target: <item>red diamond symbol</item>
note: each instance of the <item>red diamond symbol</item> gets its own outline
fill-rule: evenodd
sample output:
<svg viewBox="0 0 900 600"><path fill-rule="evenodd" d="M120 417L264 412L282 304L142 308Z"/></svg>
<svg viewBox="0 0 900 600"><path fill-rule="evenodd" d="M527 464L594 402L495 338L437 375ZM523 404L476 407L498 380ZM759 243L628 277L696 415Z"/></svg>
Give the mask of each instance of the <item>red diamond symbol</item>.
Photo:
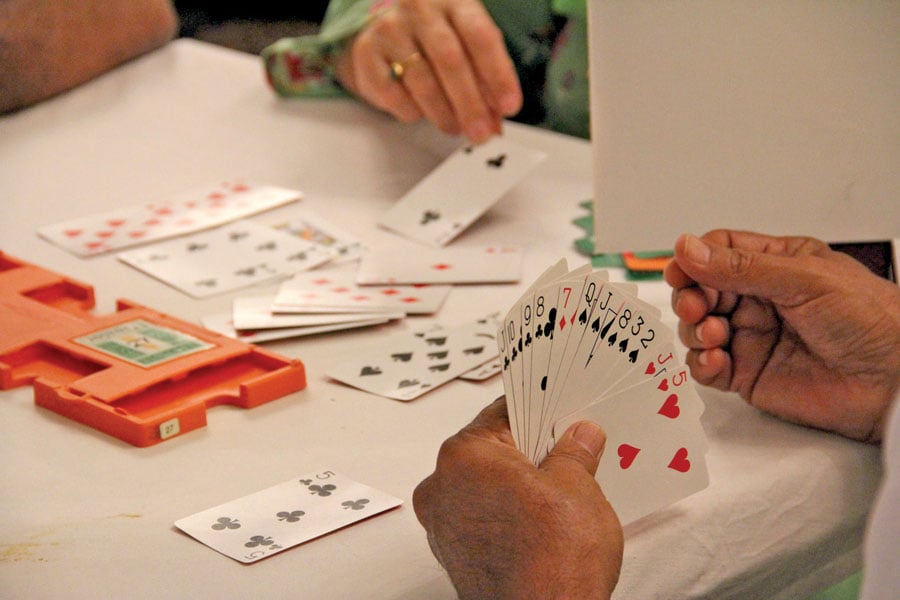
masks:
<svg viewBox="0 0 900 600"><path fill-rule="evenodd" d="M451 268L452 268L451 265L444 263L438 263L440 264L433 265L432 269L433 268L437 270L447 270Z"/></svg>

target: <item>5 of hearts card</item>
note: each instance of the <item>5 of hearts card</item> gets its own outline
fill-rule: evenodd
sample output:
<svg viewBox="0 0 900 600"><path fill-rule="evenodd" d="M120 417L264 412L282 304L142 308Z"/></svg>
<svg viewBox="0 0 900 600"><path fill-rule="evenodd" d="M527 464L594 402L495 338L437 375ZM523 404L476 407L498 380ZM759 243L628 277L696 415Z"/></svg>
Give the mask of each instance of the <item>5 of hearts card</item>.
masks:
<svg viewBox="0 0 900 600"><path fill-rule="evenodd" d="M677 358L673 331L661 322L659 310L637 298L634 286L610 282L606 271L591 271L589 265L570 271L563 259L545 271L507 313L497 335L511 430L519 448L538 465L570 425L581 420L594 421L604 429L608 439L596 476L623 525L708 487L708 474L705 459L707 445L700 419L705 406L692 385L686 366Z"/></svg>

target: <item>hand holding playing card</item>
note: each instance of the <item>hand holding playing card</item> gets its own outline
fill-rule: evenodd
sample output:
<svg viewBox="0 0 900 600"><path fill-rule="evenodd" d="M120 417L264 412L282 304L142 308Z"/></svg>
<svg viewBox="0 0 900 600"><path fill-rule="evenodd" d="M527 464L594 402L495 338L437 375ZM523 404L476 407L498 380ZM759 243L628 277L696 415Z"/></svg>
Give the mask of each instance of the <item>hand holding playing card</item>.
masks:
<svg viewBox="0 0 900 600"><path fill-rule="evenodd" d="M861 264L817 240L799 237L774 237L752 233L719 230L702 237L682 236L676 244L675 259L665 271L666 280L674 288L673 307L680 320L679 337L690 349L686 360L696 381L718 388L736 391L751 404L790 421L833 431L851 438L873 442L880 441L886 411L900 384L900 289L889 281L876 277Z"/></svg>
<svg viewBox="0 0 900 600"><path fill-rule="evenodd" d="M537 468L516 449L506 415L505 401L501 398L483 410L473 422L443 444L434 472L415 489L413 500L416 514L426 530L433 551L447 571L460 597L543 597L608 598L618 578L623 549L623 534L616 516L593 477L605 439L600 428L585 422L567 432Z"/></svg>
<svg viewBox="0 0 900 600"><path fill-rule="evenodd" d="M581 420L595 421L606 430L611 449L600 463L597 478L622 522L627 523L707 487L708 481L705 462L706 442L699 420L704 407L688 379L687 369L676 360L672 332L659 321L659 310L639 300L630 287L610 282L605 271L591 272L589 265L569 272L563 260L547 269L508 312L496 338L503 361L503 380L511 429L517 446L535 464L540 464L569 425Z"/></svg>

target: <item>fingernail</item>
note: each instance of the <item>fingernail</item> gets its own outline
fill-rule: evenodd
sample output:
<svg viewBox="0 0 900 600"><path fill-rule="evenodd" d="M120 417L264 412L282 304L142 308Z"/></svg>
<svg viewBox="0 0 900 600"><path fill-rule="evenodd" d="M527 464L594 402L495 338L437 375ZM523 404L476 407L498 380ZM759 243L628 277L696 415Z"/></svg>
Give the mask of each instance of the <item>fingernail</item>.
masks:
<svg viewBox="0 0 900 600"><path fill-rule="evenodd" d="M500 100L500 108L504 115L512 115L519 111L520 101L518 94L509 93L502 96Z"/></svg>
<svg viewBox="0 0 900 600"><path fill-rule="evenodd" d="M698 354L697 360L699 365L703 366L707 366L709 362L709 355L708 351L703 351Z"/></svg>
<svg viewBox="0 0 900 600"><path fill-rule="evenodd" d="M700 264L707 264L710 259L711 251L708 245L698 238L692 235L687 235L685 238L685 245L684 249L686 257L693 262Z"/></svg>
<svg viewBox="0 0 900 600"><path fill-rule="evenodd" d="M491 120L483 119L475 122L472 126L470 132L470 137L476 142L481 142L486 140L492 135L494 126Z"/></svg>
<svg viewBox="0 0 900 600"><path fill-rule="evenodd" d="M704 341L703 336L703 332L705 321L698 324L695 328L695 336L698 341L702 343Z"/></svg>
<svg viewBox="0 0 900 600"><path fill-rule="evenodd" d="M584 421L577 425L572 434L575 441L589 452L593 457L598 457L602 450L605 440L605 435L600 427L595 423L588 421Z"/></svg>

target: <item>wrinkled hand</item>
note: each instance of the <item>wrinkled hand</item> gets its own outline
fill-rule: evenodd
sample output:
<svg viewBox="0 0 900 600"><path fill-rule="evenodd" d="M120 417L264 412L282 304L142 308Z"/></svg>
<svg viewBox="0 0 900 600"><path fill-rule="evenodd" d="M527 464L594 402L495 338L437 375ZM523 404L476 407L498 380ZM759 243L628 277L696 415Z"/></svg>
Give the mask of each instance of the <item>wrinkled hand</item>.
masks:
<svg viewBox="0 0 900 600"><path fill-rule="evenodd" d="M887 411L900 386L900 287L878 277L849 256L832 250L822 241L801 237L772 237L755 233L717 230L700 237L682 236L676 244L674 260L666 267L665 280L673 287L672 306L679 319L679 337L688 348L687 362L695 379L702 384L739 393L748 403L787 420L835 432L848 437L873 443L881 440Z"/></svg>
<svg viewBox="0 0 900 600"><path fill-rule="evenodd" d="M390 113L403 122L416 121L424 116L443 132L454 135L464 133L472 142L481 143L501 130L501 118L518 113L522 103L522 93L514 67L506 49L501 33L479 0L397 0L391 8L383 12L353 38L348 47L338 58L336 66L338 78L345 87L371 104ZM392 77L392 62L402 64L403 74L398 78Z"/></svg>
<svg viewBox="0 0 900 600"><path fill-rule="evenodd" d="M499 399L482 411L473 422L442 444L435 471L416 488L413 498L416 514L426 530L433 553L448 573L461 598L608 598L618 578L623 550L623 534L619 521L594 478L606 438L601 429L590 421L573 424L537 469L515 446L510 430L504 397Z"/></svg>

